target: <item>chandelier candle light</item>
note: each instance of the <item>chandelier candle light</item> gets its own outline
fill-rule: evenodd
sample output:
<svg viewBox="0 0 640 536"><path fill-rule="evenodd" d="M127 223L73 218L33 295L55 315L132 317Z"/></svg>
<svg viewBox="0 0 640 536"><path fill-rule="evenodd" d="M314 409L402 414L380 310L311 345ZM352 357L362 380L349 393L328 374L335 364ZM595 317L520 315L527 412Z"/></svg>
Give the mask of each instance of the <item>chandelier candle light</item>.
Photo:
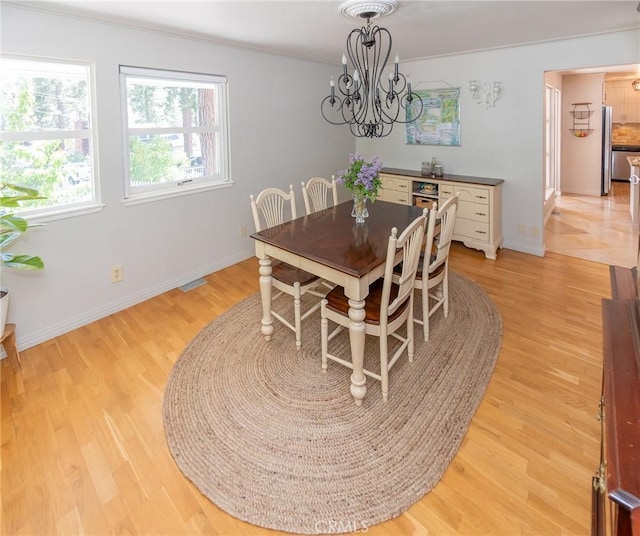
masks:
<svg viewBox="0 0 640 536"><path fill-rule="evenodd" d="M325 120L336 125L348 124L353 136L370 138L387 136L392 131L394 123L405 123L414 121L421 115L423 107L422 99L412 91L409 77L405 77L399 70L399 55L395 55L393 70L385 75L385 69L391 53L392 39L389 31L376 25L372 26L371 19L391 13L397 8L397 0L383 0L370 2L359 0L348 0L338 7L343 15L367 19L366 26L352 30L347 39L347 55L342 55L342 65L343 71L336 82L332 76L330 83L330 94L321 102L321 112ZM412 121L403 121L399 119L401 109L406 111L408 107L412 107ZM353 75L349 71L349 62L353 67Z"/></svg>

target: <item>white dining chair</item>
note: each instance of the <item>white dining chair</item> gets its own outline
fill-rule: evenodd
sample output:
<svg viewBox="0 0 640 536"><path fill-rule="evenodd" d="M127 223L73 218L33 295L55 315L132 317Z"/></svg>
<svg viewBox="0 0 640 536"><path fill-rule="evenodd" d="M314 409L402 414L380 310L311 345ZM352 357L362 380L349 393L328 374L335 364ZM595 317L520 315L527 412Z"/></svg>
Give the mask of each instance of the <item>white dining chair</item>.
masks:
<svg viewBox="0 0 640 536"><path fill-rule="evenodd" d="M365 302L364 316L365 334L379 337L380 372L363 369L364 374L381 382L382 397L384 402L388 401L389 385L389 371L403 353L407 351L409 361L413 361L414 347L413 308L414 286L426 225L426 211L417 218L397 237L397 228L393 227L388 243L384 276L372 284ZM349 326L349 299L345 296L343 287L335 287L321 303L321 343L322 371L327 372L328 359L353 369L353 365L349 358L341 357L329 353L328 344L336 335ZM402 250L402 270L397 283L393 281L394 267L398 250ZM389 335L401 343L389 360L388 349ZM406 324L406 336L402 336L397 330ZM336 323L337 327L329 334L329 321Z"/></svg>
<svg viewBox="0 0 640 536"><path fill-rule="evenodd" d="M308 293L322 299L325 294L314 289L323 283L319 277L281 261L272 261L272 285L278 292L272 297L272 301L285 294L293 297L294 311L293 324L276 311L271 310L271 315L295 333L296 348L301 349L301 329L302 321L319 308L321 304L319 300L303 313L301 311L301 296ZM254 195L250 195L251 208L256 232L271 227L285 223L289 214L292 220L297 218L294 190L291 184L289 193L277 188L268 188L264 190L254 199Z"/></svg>
<svg viewBox="0 0 640 536"><path fill-rule="evenodd" d="M334 206L338 204L337 184L334 175L330 181L322 177L313 177L306 183L302 181L302 190L303 198L307 215L311 214L324 209L329 208L329 194L331 193L332 202ZM336 285L323 279L322 285L329 290L333 289Z"/></svg>
<svg viewBox="0 0 640 536"><path fill-rule="evenodd" d="M434 204L430 212L428 220L425 245L414 285L417 290L421 291L422 305L422 313L421 318L414 318L415 322L423 326L424 341L429 341L429 318L442 306L444 318L448 317L449 307L448 262L453 232L457 215L458 194L449 198L438 208L437 203ZM439 234L435 235L436 221L439 221Z"/></svg>
<svg viewBox="0 0 640 536"><path fill-rule="evenodd" d="M333 206L338 204L337 184L334 175L330 181L321 177L312 177L306 184L302 181L302 191L307 215L329 207L329 195L331 192Z"/></svg>

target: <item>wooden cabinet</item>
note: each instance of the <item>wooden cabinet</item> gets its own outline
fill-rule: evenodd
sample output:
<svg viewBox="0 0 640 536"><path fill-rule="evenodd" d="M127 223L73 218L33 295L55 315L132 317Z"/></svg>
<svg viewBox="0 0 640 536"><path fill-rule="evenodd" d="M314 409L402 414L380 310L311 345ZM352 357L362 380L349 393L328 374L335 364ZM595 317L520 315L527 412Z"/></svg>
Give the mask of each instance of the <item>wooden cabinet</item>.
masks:
<svg viewBox="0 0 640 536"><path fill-rule="evenodd" d="M445 199L458 193L459 197L458 211L454 233L469 239L487 242L489 238L490 227L489 200L491 194L489 188L474 188L454 183L442 183L440 186L440 198Z"/></svg>
<svg viewBox="0 0 640 536"><path fill-rule="evenodd" d="M614 80L605 82L605 104L612 107L612 119L613 123L640 123L640 92L636 92L631 85L631 80Z"/></svg>
<svg viewBox="0 0 640 536"><path fill-rule="evenodd" d="M640 304L637 285L638 277L636 268L630 269L611 265L610 270L612 299L602 299L603 327L603 390L600 406L600 417L603 430L600 466L593 478L592 509L592 536L640 536L640 331ZM610 505L605 504L605 495L609 499Z"/></svg>
<svg viewBox="0 0 640 536"><path fill-rule="evenodd" d="M382 188L380 192L379 199L383 201L393 202L398 204L411 205L412 198L411 194L412 190L412 182L409 178L390 175L381 175Z"/></svg>
<svg viewBox="0 0 640 536"><path fill-rule="evenodd" d="M614 82L606 82L605 99L605 104L612 107L612 122L617 123L623 123L625 118L624 104L625 98L623 87L613 86Z"/></svg>
<svg viewBox="0 0 640 536"><path fill-rule="evenodd" d="M384 168L381 173L382 190L379 199L404 204L413 204L427 207L432 200L440 202L458 193L459 203L453 239L463 242L466 246L484 251L487 258L496 259L497 250L502 244L503 238L501 224L501 190L504 180L453 175L447 175L437 178L422 177L418 171Z"/></svg>

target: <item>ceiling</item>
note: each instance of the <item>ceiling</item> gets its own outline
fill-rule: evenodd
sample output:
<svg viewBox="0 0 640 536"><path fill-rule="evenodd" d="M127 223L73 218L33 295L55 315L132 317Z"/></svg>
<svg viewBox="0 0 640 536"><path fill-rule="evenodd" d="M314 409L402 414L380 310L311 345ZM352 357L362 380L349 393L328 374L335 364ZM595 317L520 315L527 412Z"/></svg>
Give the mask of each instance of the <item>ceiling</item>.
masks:
<svg viewBox="0 0 640 536"><path fill-rule="evenodd" d="M321 62L338 64L345 48L346 37L353 28L361 25L362 21L347 17L338 12L341 1L323 0L281 0L277 1L221 0L76 0L48 1L5 2L14 5L59 13L74 14L182 35ZM640 17L637 0L572 1L433 1L401 0L395 12L374 22L389 29L394 39L393 54L398 53L402 61L574 37L628 29L640 29Z"/></svg>

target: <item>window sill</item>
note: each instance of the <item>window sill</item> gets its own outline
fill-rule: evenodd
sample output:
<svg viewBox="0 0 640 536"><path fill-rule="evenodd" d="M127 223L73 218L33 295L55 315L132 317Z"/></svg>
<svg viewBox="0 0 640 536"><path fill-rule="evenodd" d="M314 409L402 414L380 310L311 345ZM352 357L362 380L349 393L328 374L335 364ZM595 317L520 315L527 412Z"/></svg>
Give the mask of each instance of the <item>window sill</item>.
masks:
<svg viewBox="0 0 640 536"><path fill-rule="evenodd" d="M179 189L164 190L157 192L148 192L132 195L123 201L125 206L134 206L147 203L204 192L214 190L231 187L234 183L231 179L227 182L211 183L200 185L178 187Z"/></svg>
<svg viewBox="0 0 640 536"><path fill-rule="evenodd" d="M18 213L18 215L30 221L35 220L39 223L43 223L86 215L101 212L106 205L97 203L91 203L93 204L76 207L70 207L66 208L62 207L53 208L47 211L31 213L27 212L22 213Z"/></svg>

